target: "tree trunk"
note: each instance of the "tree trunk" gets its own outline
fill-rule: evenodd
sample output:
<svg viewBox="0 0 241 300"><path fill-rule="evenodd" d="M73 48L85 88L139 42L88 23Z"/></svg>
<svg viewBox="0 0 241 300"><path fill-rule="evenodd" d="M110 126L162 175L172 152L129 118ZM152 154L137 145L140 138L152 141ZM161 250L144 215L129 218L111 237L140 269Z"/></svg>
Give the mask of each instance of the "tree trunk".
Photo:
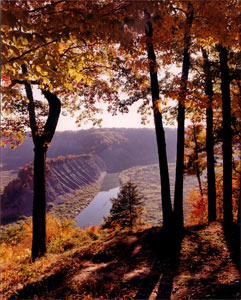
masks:
<svg viewBox="0 0 241 300"><path fill-rule="evenodd" d="M227 49L219 44L218 48L220 61L221 77L222 104L222 112L223 122L222 120L223 128L223 200L224 222L224 226L228 227L232 224L233 220L232 205L232 141L231 118L231 109L230 86L230 80L228 64L227 53Z"/></svg>
<svg viewBox="0 0 241 300"><path fill-rule="evenodd" d="M32 246L32 259L34 262L36 258L43 256L46 251L46 196L45 175L46 155L48 147L54 135L61 109L61 103L57 96L49 91L41 90L47 100L49 105L49 112L47 120L45 124L43 134L40 133L37 125L35 113L35 105L31 85L26 81L24 83L26 92L29 102L28 107L30 128L31 128L32 137L35 148L34 149L34 186L33 209L33 218L32 223L33 223ZM27 69L25 65L22 66L23 75L27 73Z"/></svg>
<svg viewBox="0 0 241 300"><path fill-rule="evenodd" d="M200 166L198 160L199 157L198 152L198 143L196 135L196 128L194 124L193 127L193 131L195 147L195 159L196 163L195 161L196 174L199 186L200 193L202 200L203 198L203 192L201 178Z"/></svg>
<svg viewBox="0 0 241 300"><path fill-rule="evenodd" d="M240 207L241 199L241 173L240 176L240 187L239 196L238 211L238 222L240 225L240 213L241 205Z"/></svg>
<svg viewBox="0 0 241 300"><path fill-rule="evenodd" d="M204 59L204 63L203 67L205 76L205 92L208 97L208 107L206 110L206 141L207 163L207 168L208 190L208 218L209 222L216 221L216 193L215 170L214 150L213 131L213 112L212 108L213 94L213 87L210 66L206 50L202 48L202 54Z"/></svg>
<svg viewBox="0 0 241 300"><path fill-rule="evenodd" d="M188 13L186 19L186 23L184 37L184 51L182 71L180 97L178 105L178 116L177 120L178 124L177 135L177 148L176 171L175 189L174 198L174 209L175 225L177 230L182 230L184 225L183 212L183 185L184 163L184 134L185 112L185 96L187 88L187 83L190 64L190 53L189 55L190 48L190 44L191 40L190 31L192 25L193 15L193 8L190 2L188 4Z"/></svg>
<svg viewBox="0 0 241 300"><path fill-rule="evenodd" d="M40 257L44 255L46 251L46 196L45 179L45 175L46 155L47 147L45 147L42 139L38 138L35 144L34 155L34 187L33 210L33 228L32 251L32 258L33 262L37 257Z"/></svg>
<svg viewBox="0 0 241 300"><path fill-rule="evenodd" d="M170 186L169 177L167 156L166 151L166 147L165 134L162 121L162 115L159 109L157 104L159 100L159 86L158 81L156 60L152 39L153 32L152 29L152 25L150 21L148 21L146 26L146 30L147 46L150 69L151 88L152 94L152 101L153 107L155 128L157 143L159 163L160 174L161 184L162 208L163 218L163 227L169 229L172 224L172 208L170 192Z"/></svg>

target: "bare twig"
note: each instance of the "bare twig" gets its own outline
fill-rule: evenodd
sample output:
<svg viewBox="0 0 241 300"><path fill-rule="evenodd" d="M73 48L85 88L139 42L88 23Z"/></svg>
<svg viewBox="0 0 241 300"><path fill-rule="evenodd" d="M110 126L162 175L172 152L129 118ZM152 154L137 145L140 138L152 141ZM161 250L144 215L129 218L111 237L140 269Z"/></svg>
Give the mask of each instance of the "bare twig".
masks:
<svg viewBox="0 0 241 300"><path fill-rule="evenodd" d="M59 40L56 39L54 40L53 40L47 43L41 45L33 49L30 49L21 54L20 56L16 57L15 57L4 62L2 62L2 66L3 65L7 63L15 61L30 53L39 49L46 46L56 42Z"/></svg>
<svg viewBox="0 0 241 300"><path fill-rule="evenodd" d="M54 6L62 2L64 2L67 0L61 0L57 1L51 4L41 7L27 11L30 13L41 10L46 9L50 7Z"/></svg>

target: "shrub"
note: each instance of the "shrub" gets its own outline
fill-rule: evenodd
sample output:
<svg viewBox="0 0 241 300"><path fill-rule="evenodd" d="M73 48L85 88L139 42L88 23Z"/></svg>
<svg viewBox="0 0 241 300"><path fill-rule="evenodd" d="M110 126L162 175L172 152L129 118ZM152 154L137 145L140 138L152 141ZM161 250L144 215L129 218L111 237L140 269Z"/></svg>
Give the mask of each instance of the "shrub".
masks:
<svg viewBox="0 0 241 300"><path fill-rule="evenodd" d="M109 216L106 217L104 221L103 228L109 228L120 227L121 229L128 228L132 229L142 224L142 220L141 217L144 212L144 202L138 191L137 186L130 181L122 186L119 193L117 197L111 199L112 203L112 208L111 208Z"/></svg>

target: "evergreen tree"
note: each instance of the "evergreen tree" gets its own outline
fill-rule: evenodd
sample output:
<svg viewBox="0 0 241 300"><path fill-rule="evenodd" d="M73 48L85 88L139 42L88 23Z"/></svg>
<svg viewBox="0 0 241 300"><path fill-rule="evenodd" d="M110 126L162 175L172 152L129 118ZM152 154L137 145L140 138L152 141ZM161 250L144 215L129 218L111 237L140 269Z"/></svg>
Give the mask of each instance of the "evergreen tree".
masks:
<svg viewBox="0 0 241 300"><path fill-rule="evenodd" d="M111 208L109 216L105 218L103 228L107 228L118 225L122 228L132 228L137 225L141 223L141 215L143 214L144 210L143 200L138 191L137 186L130 181L129 181L121 187L119 193L116 198L111 198L112 204L112 208Z"/></svg>

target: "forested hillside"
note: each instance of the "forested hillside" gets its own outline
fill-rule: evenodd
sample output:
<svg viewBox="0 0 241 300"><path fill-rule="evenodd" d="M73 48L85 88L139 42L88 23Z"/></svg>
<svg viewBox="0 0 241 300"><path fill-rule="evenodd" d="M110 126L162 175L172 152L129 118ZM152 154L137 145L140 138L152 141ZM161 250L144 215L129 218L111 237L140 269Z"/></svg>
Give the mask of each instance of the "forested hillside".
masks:
<svg viewBox="0 0 241 300"><path fill-rule="evenodd" d="M57 205L61 204L64 200L69 199L78 192L78 196L79 202L76 204L72 198L71 205L71 211L81 211L83 204L86 204L87 200L83 201L83 193L85 198L90 198L89 201L95 196L96 190L90 195L88 195L88 191L82 191L83 187L89 186L90 187L98 182L98 180L106 169L104 161L100 158L89 153L88 155L84 155L61 157L47 160L47 176L48 180L46 185L47 205L48 210L53 208ZM22 216L31 216L33 203L32 204L33 194L33 164L29 164L19 170L18 177L9 183L5 188L1 197L1 224L8 223L16 220Z"/></svg>
<svg viewBox="0 0 241 300"><path fill-rule="evenodd" d="M154 129L127 129L114 128L110 129L94 129L75 131L56 132L48 152L48 157L53 158L59 156L86 154L91 153L95 153L105 161L108 172L117 172L136 165L144 165L156 163L158 162L157 153L157 149ZM1 149L2 163L3 165L2 170L13 169L24 166L27 163L33 160L33 149L34 147L31 138L27 138L24 143L13 150L6 148ZM166 128L166 132L168 161L172 162L175 160L176 142L176 130L172 129Z"/></svg>

